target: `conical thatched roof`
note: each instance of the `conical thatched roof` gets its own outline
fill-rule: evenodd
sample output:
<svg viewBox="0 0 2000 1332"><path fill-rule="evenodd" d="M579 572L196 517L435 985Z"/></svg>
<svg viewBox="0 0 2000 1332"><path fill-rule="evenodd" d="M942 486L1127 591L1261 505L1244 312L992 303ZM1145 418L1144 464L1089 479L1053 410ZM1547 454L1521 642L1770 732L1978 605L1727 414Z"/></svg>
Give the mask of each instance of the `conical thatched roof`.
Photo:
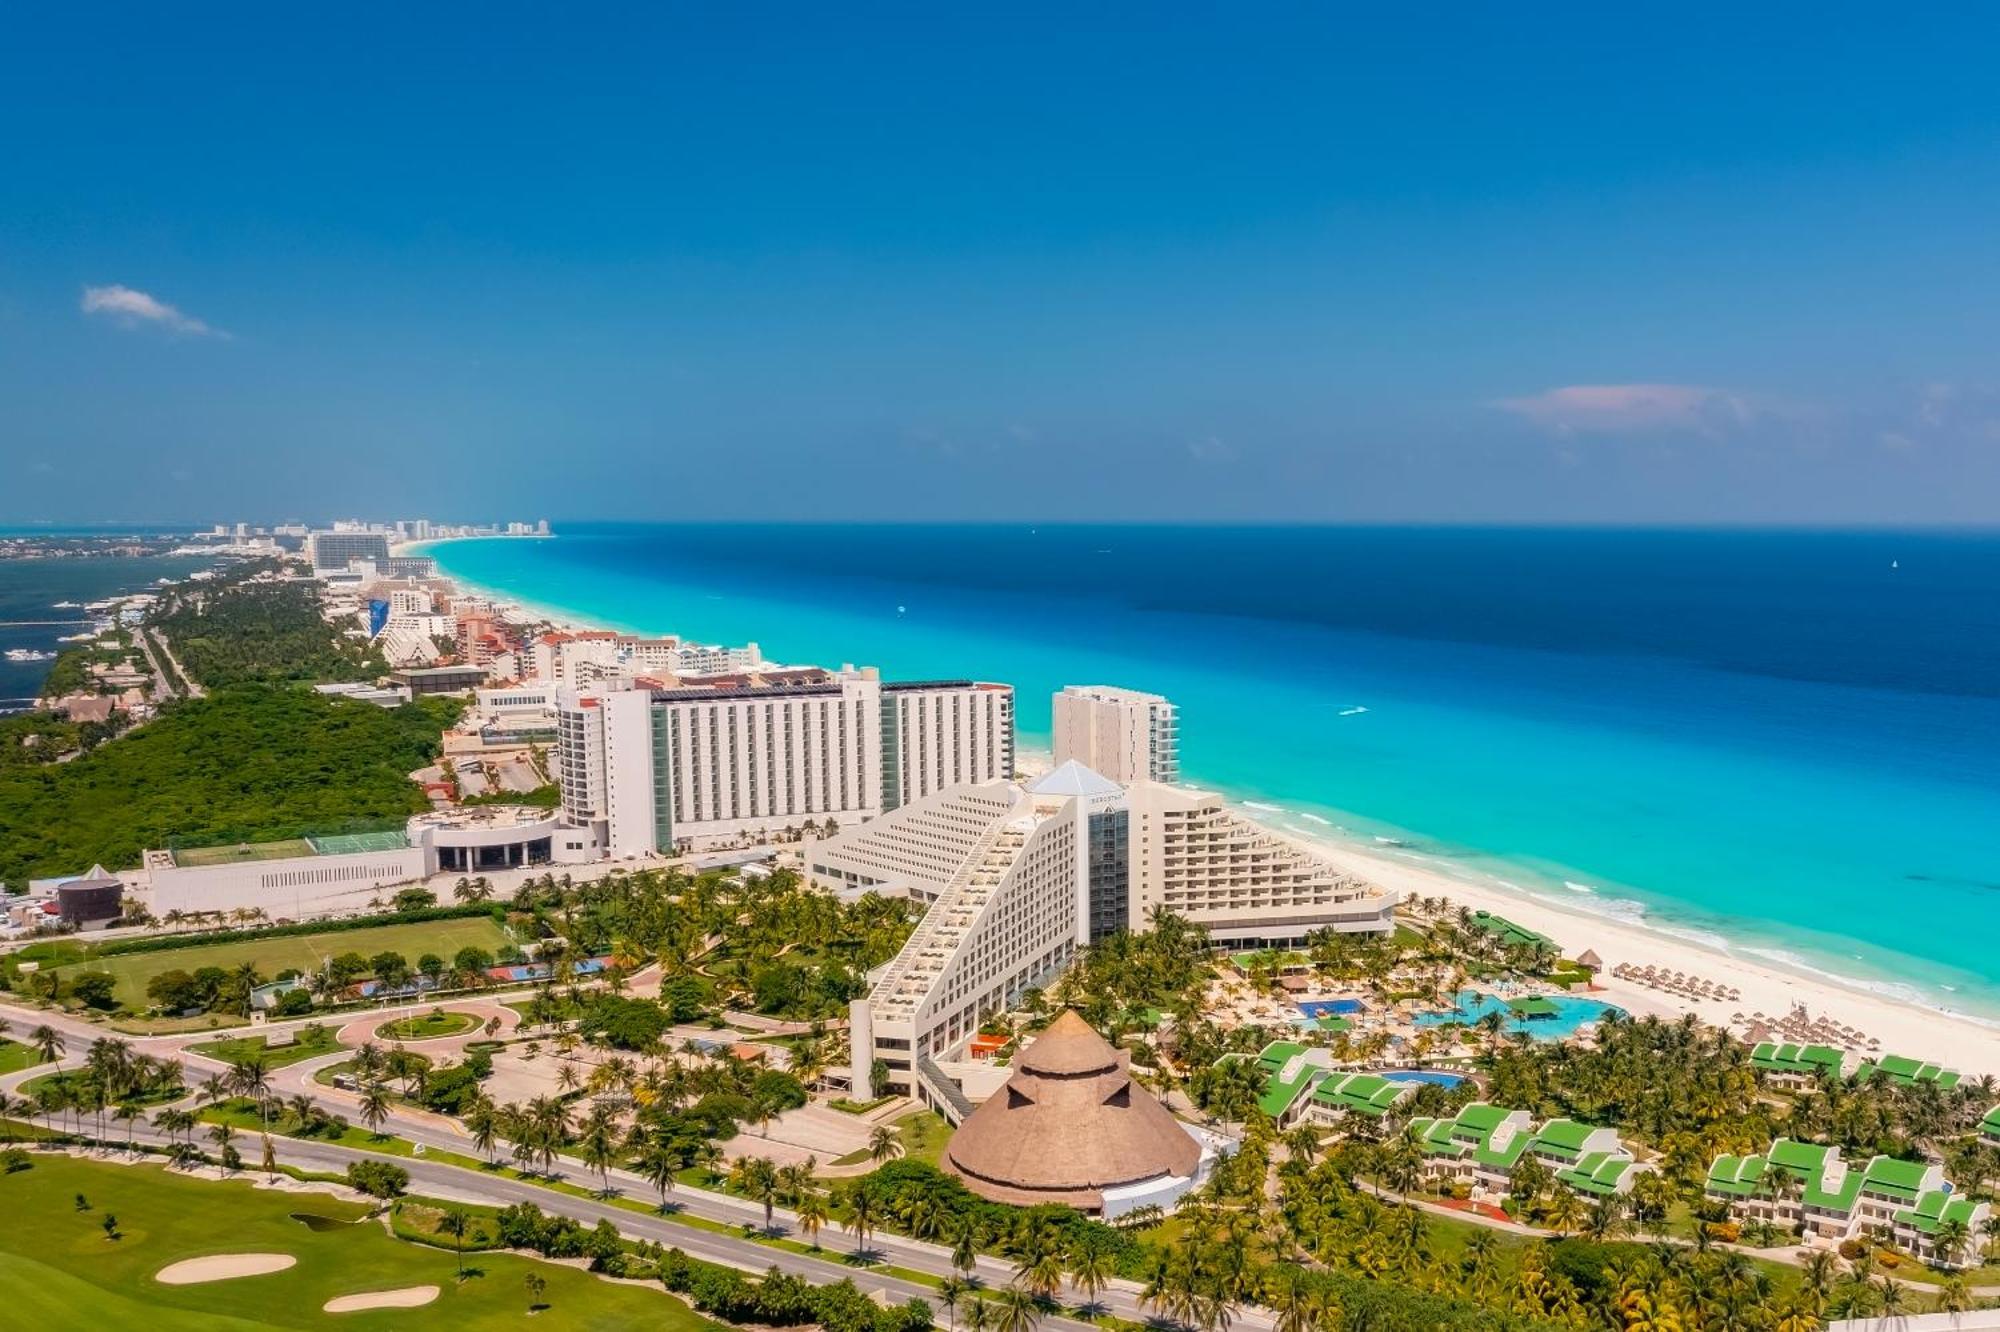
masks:
<svg viewBox="0 0 2000 1332"><path fill-rule="evenodd" d="M968 1117L947 1145L942 1164L978 1194L1017 1206L1059 1201L1088 1211L1103 1208L1102 1190L1165 1176L1193 1176L1201 1158L1198 1144L1157 1100L1132 1080L1124 1058L1073 1011L1066 1011L1020 1054L1009 1082Z"/></svg>
<svg viewBox="0 0 2000 1332"><path fill-rule="evenodd" d="M1601 958L1592 950L1587 949L1576 960L1580 966L1593 971L1601 970L1604 966Z"/></svg>

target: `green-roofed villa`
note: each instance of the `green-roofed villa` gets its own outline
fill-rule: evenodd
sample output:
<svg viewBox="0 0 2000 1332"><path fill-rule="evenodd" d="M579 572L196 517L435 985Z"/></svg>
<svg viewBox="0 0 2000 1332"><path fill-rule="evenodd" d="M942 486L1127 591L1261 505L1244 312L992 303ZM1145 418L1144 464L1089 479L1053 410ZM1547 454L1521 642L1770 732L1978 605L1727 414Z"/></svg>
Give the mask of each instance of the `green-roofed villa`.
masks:
<svg viewBox="0 0 2000 1332"><path fill-rule="evenodd" d="M1332 1124L1350 1114L1379 1121L1398 1103L1415 1093L1415 1086L1408 1082L1394 1081L1369 1073L1333 1073L1319 1083L1313 1094L1309 1113L1314 1119Z"/></svg>
<svg viewBox="0 0 2000 1332"><path fill-rule="evenodd" d="M1829 1045L1784 1043L1765 1041L1754 1046L1751 1053L1751 1065L1764 1075L1767 1083L1781 1090L1800 1091L1814 1087L1825 1077L1839 1078L1845 1059L1845 1052Z"/></svg>
<svg viewBox="0 0 2000 1332"><path fill-rule="evenodd" d="M1947 1265L1935 1242L1940 1227L1947 1218L1968 1225L1975 1239L1980 1235L1990 1208L1957 1195L1936 1163L1904 1161L1878 1154L1861 1167L1848 1164L1834 1147L1779 1138L1764 1155L1717 1157L1704 1183L1707 1197L1727 1203L1738 1218L1765 1222L1824 1242L1837 1243L1864 1233L1886 1232L1895 1244L1926 1261Z"/></svg>
<svg viewBox="0 0 2000 1332"><path fill-rule="evenodd" d="M1519 925L1503 917L1485 910L1480 910L1473 913L1471 924L1494 935L1504 947L1535 947L1539 945L1555 946L1554 941L1547 936Z"/></svg>
<svg viewBox="0 0 2000 1332"><path fill-rule="evenodd" d="M1989 1146L2000 1148L2000 1106L1996 1106L1986 1114L1979 1127L1981 1139Z"/></svg>
<svg viewBox="0 0 2000 1332"><path fill-rule="evenodd" d="M1904 1087L1931 1082L1942 1092L1956 1088L1962 1076L1959 1072L1943 1068L1938 1065L1899 1055L1882 1055L1863 1062L1854 1074L1855 1082L1864 1084L1879 1076Z"/></svg>
<svg viewBox="0 0 2000 1332"><path fill-rule="evenodd" d="M1580 1192L1598 1197L1626 1193L1641 1169L1613 1130L1557 1118L1535 1130L1527 1112L1477 1102L1464 1106L1454 1119L1416 1119L1410 1123L1425 1157L1424 1178L1436 1186L1464 1186L1473 1197L1497 1198L1505 1195L1513 1170L1530 1154L1554 1171L1559 1180Z"/></svg>
<svg viewBox="0 0 2000 1332"><path fill-rule="evenodd" d="M1331 1052L1290 1041L1273 1041L1254 1057L1266 1079L1257 1106L1283 1130L1307 1118L1332 1125L1350 1113L1377 1120L1416 1091L1414 1083L1394 1081L1375 1075L1334 1070ZM1224 1060L1248 1058L1242 1055L1225 1055Z"/></svg>

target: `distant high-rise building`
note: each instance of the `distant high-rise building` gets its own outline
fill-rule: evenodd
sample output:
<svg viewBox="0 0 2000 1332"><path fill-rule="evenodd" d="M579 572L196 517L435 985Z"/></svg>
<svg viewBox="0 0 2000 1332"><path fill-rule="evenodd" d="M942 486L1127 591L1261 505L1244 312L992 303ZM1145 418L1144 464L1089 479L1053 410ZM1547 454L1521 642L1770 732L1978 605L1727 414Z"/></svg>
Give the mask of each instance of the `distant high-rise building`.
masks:
<svg viewBox="0 0 2000 1332"><path fill-rule="evenodd" d="M385 533L354 531L315 531L307 537L307 552L315 573L345 571L352 561L367 561L379 568L386 566L389 556L388 538Z"/></svg>
<svg viewBox="0 0 2000 1332"><path fill-rule="evenodd" d="M1057 765L1074 760L1122 785L1144 780L1172 783L1179 781L1178 718L1176 706L1160 695L1107 686L1069 686L1054 695L1052 705L1054 757Z"/></svg>
<svg viewBox="0 0 2000 1332"><path fill-rule="evenodd" d="M598 849L616 856L712 845L828 821L849 825L957 782L994 780L1012 773L1012 690L1003 685L959 681L884 685L872 670L846 669L834 675L815 671L804 682L740 683L670 688L565 689L559 694L557 755L568 822L592 829Z"/></svg>

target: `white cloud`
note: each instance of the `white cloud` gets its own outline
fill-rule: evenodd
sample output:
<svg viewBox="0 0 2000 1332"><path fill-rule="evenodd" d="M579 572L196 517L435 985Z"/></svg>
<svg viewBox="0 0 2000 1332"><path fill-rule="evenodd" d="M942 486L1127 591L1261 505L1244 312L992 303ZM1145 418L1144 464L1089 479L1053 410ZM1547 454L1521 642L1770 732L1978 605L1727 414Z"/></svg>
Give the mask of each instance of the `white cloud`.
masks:
<svg viewBox="0 0 2000 1332"><path fill-rule="evenodd" d="M1240 457L1240 451L1232 444L1214 435L1188 442L1187 449L1189 457L1199 463L1232 463Z"/></svg>
<svg viewBox="0 0 2000 1332"><path fill-rule="evenodd" d="M1636 383L1632 384L1562 386L1528 396L1498 400L1492 405L1560 435L1587 434L1617 434L1680 430L1712 435L1747 424L1760 408L1750 399L1729 390L1697 385Z"/></svg>
<svg viewBox="0 0 2000 1332"><path fill-rule="evenodd" d="M83 290L80 309L87 314L104 315L127 329L149 324L190 336L213 336L227 338L227 334L143 291L117 284L100 286L86 286Z"/></svg>

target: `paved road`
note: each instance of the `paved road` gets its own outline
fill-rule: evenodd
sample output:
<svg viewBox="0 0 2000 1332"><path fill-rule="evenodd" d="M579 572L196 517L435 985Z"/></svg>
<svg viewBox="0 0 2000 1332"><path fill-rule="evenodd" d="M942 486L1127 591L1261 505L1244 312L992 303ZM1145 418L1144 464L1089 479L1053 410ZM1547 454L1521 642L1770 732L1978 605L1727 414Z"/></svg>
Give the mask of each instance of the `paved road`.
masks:
<svg viewBox="0 0 2000 1332"><path fill-rule="evenodd" d="M143 629L140 636L141 644L154 643L172 667L177 677L184 682L189 696L197 699L205 696L205 689L192 679L174 656L165 637L155 630ZM152 661L152 650L148 646L147 657ZM154 666L157 675L159 669L155 661ZM160 675L162 682L168 677Z"/></svg>
<svg viewBox="0 0 2000 1332"><path fill-rule="evenodd" d="M151 695L154 702L159 703L177 696L177 691L161 664L160 658L156 653L152 635L149 630L141 629L137 636L137 641L147 661L152 677Z"/></svg>
<svg viewBox="0 0 2000 1332"><path fill-rule="evenodd" d="M865 1288L884 1287L897 1299L934 1295L930 1288L857 1269L832 1258L815 1258L573 1196L477 1169L273 1136L281 1161L304 1168L341 1170L354 1159L385 1159L410 1169L416 1189L428 1187L500 1204L524 1200L591 1224L607 1218L629 1237L651 1239L748 1270L762 1271L773 1265L820 1282L854 1276ZM447 1117L397 1106L384 1130L426 1148L478 1156L463 1128ZM763 1224L762 1205L732 1196L682 1185L670 1197L680 1213L733 1226ZM880 1232L870 1237L869 1252L881 1262L939 1277L953 1275L948 1248ZM311 1072L348 1056L342 1053L305 1060L272 1073L284 1096L303 1094L332 1113L353 1117L358 1097L311 1082ZM115 1033L65 1015L1 1006L0 1011L20 1037L42 1022L62 1032L70 1043L61 1066L77 1065L91 1041ZM226 1068L220 1061L187 1052L184 1046L229 1035L272 1030L268 1027L131 1040L136 1052L184 1059L191 1083ZM1120 1281L1097 1298L1113 1314L1132 1321L1149 1322L1152 1314L1139 1303L1137 1283ZM649 1200L657 1196L652 1186L633 1172L615 1169L607 1174L610 1186L624 1196ZM976 1274L991 1289L1011 1282L1015 1269L1004 1261L982 1256ZM574 1158L560 1157L557 1175L589 1187L598 1176ZM1238 1315L1237 1326L1263 1330L1272 1326L1266 1311L1247 1308ZM795 1215L780 1207L774 1211L774 1231L797 1239ZM12 1091L21 1082L50 1070L43 1065L0 1079L0 1090ZM1090 1326L1076 1319L1047 1319L1044 1324L1080 1329ZM140 1140L165 1141L149 1126L137 1129Z"/></svg>

